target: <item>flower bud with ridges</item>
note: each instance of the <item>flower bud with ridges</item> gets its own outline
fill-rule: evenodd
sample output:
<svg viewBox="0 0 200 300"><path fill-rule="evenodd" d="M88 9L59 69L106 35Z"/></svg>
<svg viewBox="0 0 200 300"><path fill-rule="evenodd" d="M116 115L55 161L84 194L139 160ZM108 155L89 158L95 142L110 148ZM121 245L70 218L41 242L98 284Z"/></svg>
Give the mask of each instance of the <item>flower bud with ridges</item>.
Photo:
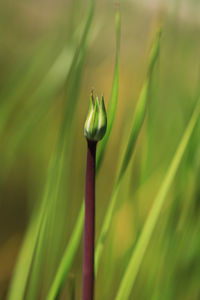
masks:
<svg viewBox="0 0 200 300"><path fill-rule="evenodd" d="M84 134L87 139L93 141L97 141L101 140L104 136L106 131L107 123L106 109L105 108L103 95L101 98L100 103L98 97L94 100L93 93L91 94L89 108L84 128Z"/></svg>

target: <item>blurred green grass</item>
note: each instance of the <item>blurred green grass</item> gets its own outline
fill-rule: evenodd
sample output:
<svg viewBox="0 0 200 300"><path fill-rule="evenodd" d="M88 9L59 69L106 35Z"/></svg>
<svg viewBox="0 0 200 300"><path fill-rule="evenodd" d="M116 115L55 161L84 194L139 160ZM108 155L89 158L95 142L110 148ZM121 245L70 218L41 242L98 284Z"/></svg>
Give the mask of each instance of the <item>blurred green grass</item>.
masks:
<svg viewBox="0 0 200 300"><path fill-rule="evenodd" d="M0 202L0 299L6 299L17 260L27 229L33 216L38 214L47 177L50 160L57 148L66 104L66 118L71 124L66 130L66 148L63 153L62 170L56 197L49 195L56 199L45 234L44 260L40 263L40 271L36 279L40 283L35 295L26 291L25 299L45 299L61 257L73 230L84 193L84 182L86 145L83 135L83 125L88 106L90 87L95 87L98 93L103 92L107 106L112 84L115 61L115 5L111 2L97 1L91 27L83 65L78 70L69 84L66 79L73 56L80 42L88 12L90 1L80 1L36 2L22 0L11 5L1 0L0 9L1 38L0 51L0 133L1 137ZM121 159L120 141L127 141L133 114L145 77L148 64L149 53L159 23L164 24L159 58L151 83L150 99L147 109L147 116L136 144L134 156L123 179L118 192L117 201L100 263L96 284L96 299L115 299L118 288L153 202L191 116L199 91L199 79L200 25L197 16L200 4L194 2L177 2L175 6L158 4L150 6L137 2L124 1L120 4L121 20L121 28L119 98L115 122L107 146L97 180L96 227L96 235L98 239L116 176L118 163ZM197 300L200 296L199 280L200 274L199 202L200 196L199 178L200 164L200 154L199 139L200 125L198 121L165 203L149 244L129 299L172 299ZM81 286L82 244L80 244L70 271L71 275L67 277L60 295L60 299L68 299L71 287L75 284L76 299L80 298ZM77 96L77 104L73 114L72 104ZM29 285L33 284L29 275ZM33 240L28 241L30 248ZM50 265L49 258L53 258Z"/></svg>

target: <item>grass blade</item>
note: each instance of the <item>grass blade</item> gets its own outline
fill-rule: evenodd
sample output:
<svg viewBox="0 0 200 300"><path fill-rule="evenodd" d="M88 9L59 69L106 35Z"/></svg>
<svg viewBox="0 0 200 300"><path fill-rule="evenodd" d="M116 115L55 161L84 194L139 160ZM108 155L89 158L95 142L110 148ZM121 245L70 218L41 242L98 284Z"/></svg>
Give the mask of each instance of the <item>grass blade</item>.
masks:
<svg viewBox="0 0 200 300"><path fill-rule="evenodd" d="M133 119L133 123L131 127L131 131L126 149L117 179L111 197L103 223L102 227L96 248L95 255L95 272L97 273L100 260L104 245L105 238L109 229L111 222L116 201L118 192L120 185L122 179L128 166L134 150L136 142L142 126L145 116L146 109L147 105L149 86L150 86L151 75L159 52L160 38L160 30L157 35L156 40L152 48L147 76L140 95L136 109L135 115Z"/></svg>
<svg viewBox="0 0 200 300"><path fill-rule="evenodd" d="M39 234L39 242L37 246L35 259L34 259L32 272L31 273L29 286L27 296L29 300L36 299L36 288L39 284L39 278L40 270L42 267L44 255L47 248L45 237L47 224L51 224L52 228L56 226L56 220L53 219L55 205L57 200L60 187L61 176L62 176L64 166L63 161L63 157L64 153L66 154L65 150L67 145L69 145L69 141L71 136L71 124L73 120L73 116L75 109L76 102L78 98L78 94L80 87L80 83L82 75L83 68L83 64L85 56L83 52L83 54L79 64L76 69L74 76L72 76L73 80L70 90L68 93L67 99L73 99L74 101L73 105L70 105L71 109L66 109L65 117L64 117L62 130L60 139L58 152L55 154L56 164L54 174L52 174L52 181L55 188L49 193L48 202L48 209L45 213L45 218L42 222L44 223L44 228ZM49 236L51 247L52 249L56 245L52 245L54 238L53 234ZM51 267L51 259L48 266ZM54 222L52 225L52 218Z"/></svg>
<svg viewBox="0 0 200 300"><path fill-rule="evenodd" d="M19 299L23 299L28 278L31 265L35 250L35 246L37 243L37 238L39 235L42 219L44 215L44 209L46 205L47 194L44 194L44 198L43 205L41 209L41 212L39 216L35 214L33 215L20 251L12 280L7 299L10 300ZM50 177L49 175L46 182L47 189L48 191L50 184ZM52 166L53 168L53 161L52 159L49 174L53 171Z"/></svg>
<svg viewBox="0 0 200 300"><path fill-rule="evenodd" d="M144 225L143 229L136 246L132 254L127 268L121 282L116 298L116 300L125 300L129 298L130 294L140 267L149 243L161 211L166 198L168 192L173 181L187 146L200 114L200 99L198 99L196 107L194 111L187 127L176 152L168 170L158 193L154 201L152 208L148 217Z"/></svg>
<svg viewBox="0 0 200 300"><path fill-rule="evenodd" d="M6 162L5 164L6 170L4 170L4 178L6 178L7 173L12 165L16 158L16 154L19 150L26 138L37 124L47 112L52 105L55 101L55 97L63 87L67 77L68 79L71 67L78 58L77 54L79 53L78 48L75 55L73 55L74 50L74 46L68 45L63 47L62 47L54 61L51 66L40 80L40 84L37 86L27 102L23 107L23 110L19 113L17 118L15 122L14 131L13 133L8 135L5 140L3 144L2 150L5 157ZM73 35L77 35L77 40L80 35L80 24L77 30ZM3 117L9 115L10 118L10 112ZM13 103L10 104L13 106ZM15 101L19 99L17 98ZM1 132L1 125L0 130Z"/></svg>
<svg viewBox="0 0 200 300"><path fill-rule="evenodd" d="M24 60L19 62L15 69L14 73L5 85L4 90L0 94L0 104L1 108L0 115L0 133L2 134L9 120L14 113L15 115L16 108L19 104L23 102L23 97L27 92L27 91L33 87L39 90L39 87L42 86L41 81L43 82L46 75L51 68L51 64L52 64L54 60L57 61L56 56L60 57L59 56L59 49L64 47L64 42L62 41L58 43L57 39L55 40L50 39L47 37L39 43L33 53L29 57ZM28 105L34 97L32 95L25 104L24 102L23 106L27 104ZM70 51L65 49L65 53ZM55 41L57 46L55 50ZM33 91L33 95L36 96L34 92ZM58 74L59 76L59 69Z"/></svg>
<svg viewBox="0 0 200 300"><path fill-rule="evenodd" d="M30 227L25 238L25 243L22 247L22 252L19 257L19 260L16 267L8 298L9 300L16 299L20 300L24 298L25 289L26 287L29 273L36 247L38 238L40 234L40 230L41 226L45 212L46 205L46 201L52 193L52 186L58 186L55 184L53 184L54 180L59 178L60 167L60 163L62 156L66 134L66 133L71 131L67 129L69 129L75 108L76 102L74 98L74 101L66 104L66 107L60 139L57 150L54 154L52 159L51 168L50 167L47 183L45 189L45 196L42 201L42 205L39 211L39 214L36 219L36 226L33 226L33 222L31 222ZM83 66L84 56L86 48L86 44L88 37L89 29L91 24L94 6L94 1L92 0L84 32L79 46L74 56L69 73L68 78L68 89L67 99L71 99L69 97L74 91L77 99L78 94L77 81L75 85L75 79L79 80L79 78L75 78L77 74L80 75L80 66ZM31 240L31 246L26 242L27 240ZM27 263L28 264L24 265L24 260L26 259ZM73 81L74 85L70 88ZM49 181L52 184L48 184Z"/></svg>
<svg viewBox="0 0 200 300"><path fill-rule="evenodd" d="M14 134L8 136L4 143L2 150L4 155L5 152L5 161L6 159L5 168L6 166L4 177L5 178L16 157L16 154L26 139L27 136L47 111L51 105L57 92L60 90L63 85L70 66L64 61L69 60L72 64L72 59L71 55L68 51L68 49L64 49L58 57L53 65L47 73L41 83L32 95L29 100L33 103L37 102L35 106L31 105L17 122Z"/></svg>
<svg viewBox="0 0 200 300"><path fill-rule="evenodd" d="M91 24L94 7L94 1L92 0L84 33L84 39L82 39L81 45L79 49L79 58L77 54L76 60L76 64L74 60L72 66L74 67L70 70L70 74L67 86L67 99L73 99L73 103L67 102L65 112L61 133L60 140L58 147L58 152L55 154L57 163L56 171L56 176L52 174L55 188L53 192L49 197L48 202L49 209L49 213L46 217L46 222L50 222L51 214L54 214L54 210L53 208L58 195L60 184L60 180L62 172L64 166L63 161L63 153L65 153L65 148L69 143L66 142L69 141L71 134L71 130L70 130L76 105L78 99L78 95L79 91L85 57L87 46L87 38ZM38 277L39 270L42 266L43 259L44 255L45 243L45 230L41 232L40 238L41 242L37 248L37 255L34 261L35 270L32 272L27 296L30 300L36 298L35 289L39 283L39 275Z"/></svg>
<svg viewBox="0 0 200 300"><path fill-rule="evenodd" d="M108 109L109 115L107 123L107 128L106 133L103 139L99 145L98 148L97 153L96 172L98 172L99 167L104 154L105 149L108 142L113 125L116 113L118 101L119 87L119 58L120 38L120 13L121 12L117 11L116 16L116 50L115 67L113 81L111 94Z"/></svg>
<svg viewBox="0 0 200 300"><path fill-rule="evenodd" d="M63 283L69 271L80 241L82 233L84 220L84 201L83 201L76 223L69 242L65 250L59 266L57 271L55 277L48 294L47 300L52 300L56 298ZM100 144L97 154L97 159L96 170L97 174L101 163L102 159L113 125L116 113L117 104L118 100L119 82L119 51L120 29L120 17L119 12L117 12L116 19L116 57L114 75L111 95L110 98L108 112L108 125L107 129L106 134L103 140Z"/></svg>

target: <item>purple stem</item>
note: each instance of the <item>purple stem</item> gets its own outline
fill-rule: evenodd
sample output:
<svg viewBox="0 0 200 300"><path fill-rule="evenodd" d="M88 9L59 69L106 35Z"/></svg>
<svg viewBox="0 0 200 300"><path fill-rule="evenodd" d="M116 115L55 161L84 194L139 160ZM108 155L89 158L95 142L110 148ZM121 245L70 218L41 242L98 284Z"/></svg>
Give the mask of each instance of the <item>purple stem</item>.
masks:
<svg viewBox="0 0 200 300"><path fill-rule="evenodd" d="M94 296L94 251L95 229L95 170L96 148L97 142L88 140L87 157L86 177L85 190L85 215L84 232L84 236L83 267L83 283L82 300L93 300Z"/></svg>

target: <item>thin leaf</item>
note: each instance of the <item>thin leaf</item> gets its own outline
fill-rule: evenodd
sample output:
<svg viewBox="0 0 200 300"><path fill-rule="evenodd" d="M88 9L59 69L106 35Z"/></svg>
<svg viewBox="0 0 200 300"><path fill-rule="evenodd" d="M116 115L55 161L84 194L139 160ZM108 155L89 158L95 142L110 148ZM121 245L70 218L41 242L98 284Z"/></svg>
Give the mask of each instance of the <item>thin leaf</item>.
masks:
<svg viewBox="0 0 200 300"><path fill-rule="evenodd" d="M37 246L36 253L34 260L28 287L27 297L29 300L36 299L37 293L37 287L40 281L40 270L42 267L44 255L47 248L45 236L47 233L46 227L48 227L47 224L51 224L52 227L54 227L56 222L52 216L55 212L54 208L57 200L60 187L61 175L62 175L64 166L63 161L63 155L65 151L66 146L68 146L71 134L71 130L70 130L75 110L75 106L78 98L78 94L80 89L80 83L82 75L85 52L83 52L80 60L79 64L75 70L75 72L72 77L73 81L70 85L70 90L67 94L67 99L73 99L73 104L67 110L63 122L58 152L55 154L57 163L55 167L54 174L52 172L52 180L54 188L49 194L48 201L48 210L46 210L45 217L42 222L45 224L43 230L39 234L39 242ZM50 240L50 244L55 241L53 233L49 238ZM53 245L51 247L53 248L57 245ZM49 267L51 266L51 262L49 262ZM52 218L54 222L52 223Z"/></svg>
<svg viewBox="0 0 200 300"><path fill-rule="evenodd" d="M44 198L43 205L41 208L39 216L35 214L33 215L20 251L12 280L7 299L10 300L19 299L23 299L27 282L28 277L31 266L33 255L34 257L35 247L39 234L44 213L47 202L48 195L44 193ZM49 175L46 182L47 189L48 191L51 185L50 179ZM49 173L53 172L53 159L51 162Z"/></svg>
<svg viewBox="0 0 200 300"><path fill-rule="evenodd" d="M16 299L20 300L24 298L25 289L27 284L28 277L36 248L37 242L40 235L40 231L42 223L44 219L45 211L46 207L51 204L46 202L49 198L52 193L52 187L57 185L52 183L59 177L60 167L60 163L64 146L66 133L71 131L67 129L69 129L70 123L73 117L73 113L75 109L76 101L73 102L67 103L63 121L63 124L59 143L57 149L53 156L51 165L53 166L50 168L47 183L45 189L45 196L42 201L42 205L39 211L39 214L36 218L36 223L33 228L33 222L31 222L30 227L27 232L25 239L25 243L22 247L22 251L19 257L9 292L8 298L9 300ZM69 73L68 78L68 88L75 79L75 74L78 75L73 69L79 70L78 63L83 61L84 53L88 37L89 29L91 25L92 18L94 7L94 1L92 0L91 3L90 9L86 23L84 32L79 46L74 56ZM67 98L68 100L72 92L78 93L78 88L75 89L74 84L72 90L69 87ZM27 240L31 241L31 248L27 241ZM24 260L26 260L26 265L24 265ZM79 56L83 58L81 60Z"/></svg>
<svg viewBox="0 0 200 300"><path fill-rule="evenodd" d="M113 81L111 94L108 109L109 116L108 114L107 128L106 133L103 139L100 143L97 150L96 172L98 172L99 167L104 154L105 149L108 142L113 125L115 119L118 101L119 87L119 57L120 37L120 13L121 12L117 11L116 16L116 52L115 67Z"/></svg>
<svg viewBox="0 0 200 300"><path fill-rule="evenodd" d="M82 203L81 209L78 216L73 232L67 246L66 250L64 251L64 255L63 255L59 266L52 284L47 297L47 300L51 300L56 299L57 296L63 283L66 279L66 277L68 273L72 263L79 244L81 238L84 220L84 203Z"/></svg>
<svg viewBox="0 0 200 300"><path fill-rule="evenodd" d="M172 184L177 171L187 146L200 114L200 99L198 99L195 110L194 111L176 152L168 170L158 193L154 201L152 208L146 221L144 225L143 229L136 246L132 254L127 268L121 282L119 289L117 293L116 300L125 300L129 298L132 288L144 257L146 251L150 241L157 222L168 192Z"/></svg>
<svg viewBox="0 0 200 300"><path fill-rule="evenodd" d="M1 108L0 113L0 134L4 131L6 125L13 113L16 114L16 108L22 100L27 91L35 85L37 91L41 85L42 87L45 76L51 69L51 65L55 59L57 62L55 55L59 56L58 50L55 47L55 41L48 37L43 40L39 44L33 54L31 54L29 58L19 62L15 68L15 72L11 76L10 80L6 83L3 90L0 95L0 104ZM23 104L28 106L34 97L32 96ZM65 49L65 54L67 51L70 57L69 49ZM33 92L34 96L36 94Z"/></svg>
<svg viewBox="0 0 200 300"><path fill-rule="evenodd" d="M133 153L137 139L139 134L145 117L146 107L147 107L148 93L150 84L151 76L156 60L158 56L160 41L160 31L152 48L153 56L151 55L149 64L151 72L148 72L147 77L143 86L138 102L136 109L135 115L133 119L133 123L131 127L131 131L126 149L121 166L111 197L106 213L103 223L99 238L97 244L95 254L95 273L97 274L99 264L104 245L105 238L110 227L111 222L116 201L121 181L126 171ZM153 61L153 65L151 62Z"/></svg>
<svg viewBox="0 0 200 300"><path fill-rule="evenodd" d="M68 45L62 48L55 59L51 66L44 75L39 84L35 89L24 106L22 111L18 115L15 122L14 131L12 134L8 135L3 145L2 150L5 154L5 162L4 179L6 178L9 171L13 163L17 156L16 155L20 148L26 140L26 138L37 124L47 112L52 105L55 101L55 97L63 87L66 80L69 76L72 64L74 68L74 62L78 60L77 55L80 51L77 49L74 56L74 46ZM10 108L13 108L13 101L9 101L9 103L12 102L10 107L8 104L8 108L6 115L3 114L4 121L6 121L8 116L10 117ZM80 26L85 24L81 23L78 28L74 35L80 36ZM14 102L19 101L17 97ZM19 95L22 93L20 88ZM0 132L2 128L0 125Z"/></svg>
<svg viewBox="0 0 200 300"><path fill-rule="evenodd" d="M63 283L64 282L69 271L75 255L81 238L83 228L84 218L84 201L83 201L76 223L69 242L65 250L59 266L52 284L47 297L47 300L51 300L56 299L57 296ZM97 159L96 172L98 172L104 152L106 146L112 129L116 113L116 109L118 100L119 80L119 51L120 29L120 16L118 11L116 18L116 38L117 42L116 53L116 58L112 90L109 103L108 114L108 126L107 130L106 135L102 141L99 146L99 150L97 154Z"/></svg>
<svg viewBox="0 0 200 300"><path fill-rule="evenodd" d="M41 83L32 95L29 100L32 105L28 106L22 117L18 121L17 126L17 130L15 127L15 134L8 137L8 142L7 140L5 144L6 158L6 167L9 171L9 169L15 159L16 153L19 148L27 136L33 128L47 111L52 104L56 95L63 85L66 79L65 79L70 67L69 63L70 61L72 65L72 56L70 52L65 48L60 54L53 65L48 72L41 82Z"/></svg>

